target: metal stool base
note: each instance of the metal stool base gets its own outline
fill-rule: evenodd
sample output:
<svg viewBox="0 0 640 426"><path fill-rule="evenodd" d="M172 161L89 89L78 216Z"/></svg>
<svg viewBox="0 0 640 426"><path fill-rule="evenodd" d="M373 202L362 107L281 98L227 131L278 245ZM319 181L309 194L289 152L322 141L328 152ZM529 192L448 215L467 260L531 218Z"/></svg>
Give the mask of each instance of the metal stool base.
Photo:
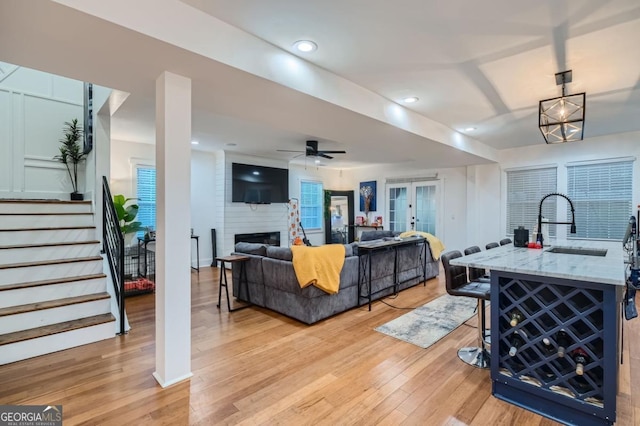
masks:
<svg viewBox="0 0 640 426"><path fill-rule="evenodd" d="M477 368L486 369L490 368L490 355L488 351L484 349L477 347L466 347L458 350L458 356L460 360L467 364Z"/></svg>

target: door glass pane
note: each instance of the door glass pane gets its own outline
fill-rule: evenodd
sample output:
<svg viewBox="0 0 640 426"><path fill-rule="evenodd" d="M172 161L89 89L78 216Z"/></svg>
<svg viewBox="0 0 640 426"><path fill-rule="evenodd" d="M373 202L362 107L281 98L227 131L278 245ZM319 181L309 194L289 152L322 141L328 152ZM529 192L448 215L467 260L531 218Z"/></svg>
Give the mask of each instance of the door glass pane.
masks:
<svg viewBox="0 0 640 426"><path fill-rule="evenodd" d="M436 231L436 201L435 197L436 193L436 188L433 184L428 186L415 186L415 207L416 205L415 216L416 220L415 227L415 231L427 232L435 235Z"/></svg>
<svg viewBox="0 0 640 426"><path fill-rule="evenodd" d="M399 187L397 188L389 188L389 229L392 231L397 231L401 232L407 230L407 208L408 204L407 199L407 187Z"/></svg>

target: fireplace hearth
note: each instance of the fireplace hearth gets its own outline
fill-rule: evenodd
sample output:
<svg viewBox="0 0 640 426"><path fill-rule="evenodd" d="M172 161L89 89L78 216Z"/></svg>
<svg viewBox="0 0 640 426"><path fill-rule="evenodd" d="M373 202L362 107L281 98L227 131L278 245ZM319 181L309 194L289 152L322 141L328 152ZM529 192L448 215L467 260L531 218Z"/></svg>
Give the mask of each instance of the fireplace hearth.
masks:
<svg viewBox="0 0 640 426"><path fill-rule="evenodd" d="M271 245L276 246L280 246L280 231L276 232L249 233L245 234L234 234L235 243L242 242L255 243L259 243Z"/></svg>

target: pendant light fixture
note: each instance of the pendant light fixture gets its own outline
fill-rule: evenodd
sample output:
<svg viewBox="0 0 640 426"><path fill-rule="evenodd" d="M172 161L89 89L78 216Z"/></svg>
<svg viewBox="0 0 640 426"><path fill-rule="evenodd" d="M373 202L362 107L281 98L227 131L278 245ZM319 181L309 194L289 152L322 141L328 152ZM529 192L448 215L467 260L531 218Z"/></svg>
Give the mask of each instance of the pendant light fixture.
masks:
<svg viewBox="0 0 640 426"><path fill-rule="evenodd" d="M584 135L585 107L586 92L570 95L566 94L566 84L572 82L572 70L555 73L556 85L562 85L562 96L545 100L539 101L539 127L547 144L551 144L582 140Z"/></svg>

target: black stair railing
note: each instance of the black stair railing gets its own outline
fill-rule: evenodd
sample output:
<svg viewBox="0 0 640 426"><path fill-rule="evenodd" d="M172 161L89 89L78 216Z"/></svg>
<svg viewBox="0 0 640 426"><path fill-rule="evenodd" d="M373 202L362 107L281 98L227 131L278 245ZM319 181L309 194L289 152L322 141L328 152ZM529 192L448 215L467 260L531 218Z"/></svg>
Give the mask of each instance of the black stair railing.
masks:
<svg viewBox="0 0 640 426"><path fill-rule="evenodd" d="M121 231L118 218L110 191L107 179L103 176L102 190L103 200L103 250L107 257L111 273L118 305L119 309L120 328L119 335L125 334L125 320L124 273L124 237Z"/></svg>

